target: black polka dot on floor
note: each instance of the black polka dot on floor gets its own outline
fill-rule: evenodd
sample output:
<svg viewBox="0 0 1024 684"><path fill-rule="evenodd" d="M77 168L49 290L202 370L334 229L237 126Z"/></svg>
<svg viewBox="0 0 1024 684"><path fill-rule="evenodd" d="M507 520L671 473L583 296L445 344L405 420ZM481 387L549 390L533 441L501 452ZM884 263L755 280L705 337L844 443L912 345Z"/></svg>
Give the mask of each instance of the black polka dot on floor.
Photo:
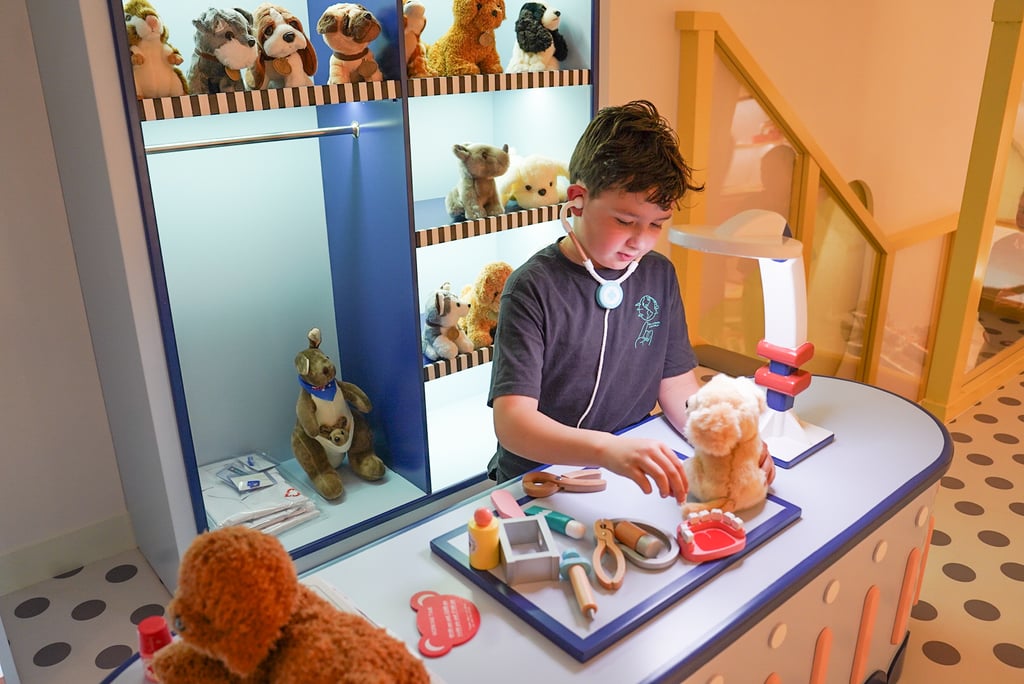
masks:
<svg viewBox="0 0 1024 684"><path fill-rule="evenodd" d="M113 583L119 583L127 581L133 578L137 574L138 569L135 565L127 564L123 564L115 567L108 571L105 577L108 582Z"/></svg>
<svg viewBox="0 0 1024 684"><path fill-rule="evenodd" d="M947 489L954 490L964 489L964 482L954 477L946 476L941 479L941 486Z"/></svg>
<svg viewBox="0 0 1024 684"><path fill-rule="evenodd" d="M1012 667L1019 668L1024 668L1024 649L1017 645L1009 643L999 643L993 649L994 655L1002 662Z"/></svg>
<svg viewBox="0 0 1024 684"><path fill-rule="evenodd" d="M53 579L65 579L73 577L79 574L83 570L84 566L80 566L76 568L61 574L55 575Z"/></svg>
<svg viewBox="0 0 1024 684"><path fill-rule="evenodd" d="M980 516L985 513L985 509L980 505L972 501L959 501L954 504L954 508L958 511L966 515L973 516Z"/></svg>
<svg viewBox="0 0 1024 684"><path fill-rule="evenodd" d="M1001 477L989 477L985 479L986 484L996 489L1005 490L1013 489L1013 484L1011 481Z"/></svg>
<svg viewBox="0 0 1024 684"><path fill-rule="evenodd" d="M72 650L71 645L65 642L55 642L45 646L37 651L33 658L33 663L39 667L49 667L57 664L65 660L70 654Z"/></svg>
<svg viewBox="0 0 1024 684"><path fill-rule="evenodd" d="M951 645L947 643L939 641L930 641L923 644L922 650L926 657L935 662L942 665L954 665L960 662L961 657L959 652Z"/></svg>
<svg viewBox="0 0 1024 684"><path fill-rule="evenodd" d="M931 545L936 546L948 546L951 542L951 537L946 533L940 530L936 529L932 531L931 541Z"/></svg>
<svg viewBox="0 0 1024 684"><path fill-rule="evenodd" d="M986 414L976 414L973 418L977 421L984 424L993 424L998 422L998 418L994 416Z"/></svg>
<svg viewBox="0 0 1024 684"><path fill-rule="evenodd" d="M1001 614L997 607L983 600L970 600L964 603L964 608L969 615L978 619L988 621L998 620L1001 616Z"/></svg>
<svg viewBox="0 0 1024 684"><path fill-rule="evenodd" d="M919 620L928 621L934 620L938 614L934 606L923 600L919 600L917 604L912 609L912 617Z"/></svg>
<svg viewBox="0 0 1024 684"><path fill-rule="evenodd" d="M942 566L942 570L945 575L951 579L960 582L973 582L976 578L976 572L970 567L960 563L948 563Z"/></svg>
<svg viewBox="0 0 1024 684"><path fill-rule="evenodd" d="M147 617L164 615L165 611L164 606L157 604L148 604L140 607L131 613L130 620L133 624L138 625Z"/></svg>
<svg viewBox="0 0 1024 684"><path fill-rule="evenodd" d="M73 619L83 621L92 619L102 614L106 608L106 602L96 599L86 601L79 604L73 609L71 614Z"/></svg>
<svg viewBox="0 0 1024 684"><path fill-rule="evenodd" d="M1009 545L1010 541L1007 536L999 532L991 530L984 530L978 533L978 538L984 543L990 546L997 547L1005 547Z"/></svg>
<svg viewBox="0 0 1024 684"><path fill-rule="evenodd" d="M126 645L120 644L110 646L104 649L96 656L95 663L96 667L105 670L109 670L117 668L133 655L135 649Z"/></svg>
<svg viewBox="0 0 1024 684"><path fill-rule="evenodd" d="M1008 505L1011 512L1024 516L1024 502L1013 502Z"/></svg>
<svg viewBox="0 0 1024 684"><path fill-rule="evenodd" d="M1014 435L1010 434L1002 433L998 433L992 436L995 440L1005 444L1018 444L1020 441L1020 439Z"/></svg>
<svg viewBox="0 0 1024 684"><path fill-rule="evenodd" d="M1024 565L1014 562L1006 562L1000 566L1000 569L1003 574L1010 579L1024 582Z"/></svg>
<svg viewBox="0 0 1024 684"><path fill-rule="evenodd" d="M994 462L992 458L983 454L974 453L966 455L967 460L977 465L988 466L992 465Z"/></svg>
<svg viewBox="0 0 1024 684"><path fill-rule="evenodd" d="M49 599L42 597L35 597L24 601L15 608L14 613L17 618L28 619L38 616L48 609L50 605Z"/></svg>

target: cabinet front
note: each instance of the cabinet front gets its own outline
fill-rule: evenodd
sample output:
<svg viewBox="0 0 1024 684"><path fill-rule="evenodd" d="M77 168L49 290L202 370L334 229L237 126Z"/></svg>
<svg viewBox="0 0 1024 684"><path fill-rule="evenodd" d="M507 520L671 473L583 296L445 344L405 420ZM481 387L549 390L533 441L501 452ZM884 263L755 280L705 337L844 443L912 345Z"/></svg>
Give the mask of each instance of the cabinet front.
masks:
<svg viewBox="0 0 1024 684"><path fill-rule="evenodd" d="M452 2L260 5L239 9L215 9L200 0L146 3L134 0L123 5L125 29L116 28L126 89L139 95L133 116L149 242L197 529L242 523L277 534L295 556L317 550L446 493L480 481L494 446L487 392L491 341L475 337L471 345L438 352L430 345L431 304L440 289L469 300L485 265L502 261L513 269L560 234L556 208L564 176L539 200L506 192L511 177L494 179L503 189L500 209L484 218L446 202L466 168L455 147L485 145L506 150L512 171L525 159L539 157L567 166L572 147L593 113L591 2L562 3L560 29L568 44L558 68L539 72L411 77L409 5L428 20L417 39L430 50L455 25ZM518 4L494 31L494 44L506 65L516 53Z"/></svg>

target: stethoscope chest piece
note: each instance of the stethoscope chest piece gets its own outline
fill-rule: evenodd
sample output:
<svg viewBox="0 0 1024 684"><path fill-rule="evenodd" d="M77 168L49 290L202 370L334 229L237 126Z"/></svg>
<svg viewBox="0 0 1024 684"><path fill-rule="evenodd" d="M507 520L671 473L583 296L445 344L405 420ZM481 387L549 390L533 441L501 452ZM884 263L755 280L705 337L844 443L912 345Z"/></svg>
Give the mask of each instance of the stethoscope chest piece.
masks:
<svg viewBox="0 0 1024 684"><path fill-rule="evenodd" d="M624 297L622 288L618 282L611 281L600 284L596 291L596 298L598 305L604 309L616 309L622 302Z"/></svg>

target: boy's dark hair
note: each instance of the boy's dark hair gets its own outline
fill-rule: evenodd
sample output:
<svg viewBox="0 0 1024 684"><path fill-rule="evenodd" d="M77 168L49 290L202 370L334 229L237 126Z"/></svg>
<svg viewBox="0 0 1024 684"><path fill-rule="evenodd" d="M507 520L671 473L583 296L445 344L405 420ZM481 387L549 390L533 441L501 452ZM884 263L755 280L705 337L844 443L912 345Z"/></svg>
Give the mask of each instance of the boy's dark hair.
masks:
<svg viewBox="0 0 1024 684"><path fill-rule="evenodd" d="M570 182L583 184L594 195L610 189L620 189L627 192L648 192L647 200L665 209L678 208L679 201L687 191L702 191L704 186L693 185L691 168L687 165L678 149L678 139L672 127L649 100L636 100L620 106L607 107L599 110L582 135L571 156L569 166Z"/></svg>

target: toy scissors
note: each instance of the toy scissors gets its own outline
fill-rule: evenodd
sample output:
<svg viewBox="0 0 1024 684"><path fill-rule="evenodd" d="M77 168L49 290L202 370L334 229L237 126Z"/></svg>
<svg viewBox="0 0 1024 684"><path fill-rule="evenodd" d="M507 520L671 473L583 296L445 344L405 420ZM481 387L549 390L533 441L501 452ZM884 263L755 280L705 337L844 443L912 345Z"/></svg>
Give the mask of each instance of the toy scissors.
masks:
<svg viewBox="0 0 1024 684"><path fill-rule="evenodd" d="M625 558L623 552L616 542L614 531L614 525L610 519L598 519L594 524L594 529L597 545L593 553L592 566L595 577L603 588L614 591L620 587L623 581L625 570ZM609 577L602 563L605 554L611 555L613 562L613 574Z"/></svg>
<svg viewBox="0 0 1024 684"><path fill-rule="evenodd" d="M561 474L557 474L545 471L530 472L523 476L522 486L526 493L535 498L539 498L549 496L561 490L572 492L594 492L604 490L608 483L602 478L600 469L583 469Z"/></svg>

